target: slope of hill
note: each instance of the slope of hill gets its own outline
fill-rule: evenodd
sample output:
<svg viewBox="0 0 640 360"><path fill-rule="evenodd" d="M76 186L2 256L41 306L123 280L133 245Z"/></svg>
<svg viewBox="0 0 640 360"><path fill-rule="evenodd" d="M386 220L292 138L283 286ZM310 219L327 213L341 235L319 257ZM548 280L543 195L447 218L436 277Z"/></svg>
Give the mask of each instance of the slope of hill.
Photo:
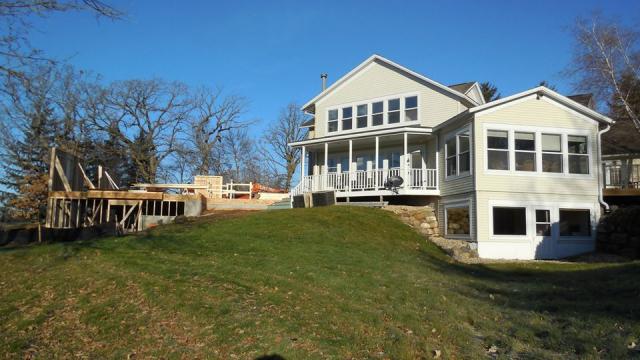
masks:
<svg viewBox="0 0 640 360"><path fill-rule="evenodd" d="M477 358L486 356L536 358L632 357L640 355L632 345L640 342L640 262L617 265L538 263L463 265L453 263L440 251L388 212L365 208L333 207L327 208L280 210L229 218L162 227L145 234L79 243L55 244L0 251L3 274L0 284L0 352L8 357L69 358L137 357L194 358L256 358L266 354L278 354L287 359L320 358Z"/></svg>

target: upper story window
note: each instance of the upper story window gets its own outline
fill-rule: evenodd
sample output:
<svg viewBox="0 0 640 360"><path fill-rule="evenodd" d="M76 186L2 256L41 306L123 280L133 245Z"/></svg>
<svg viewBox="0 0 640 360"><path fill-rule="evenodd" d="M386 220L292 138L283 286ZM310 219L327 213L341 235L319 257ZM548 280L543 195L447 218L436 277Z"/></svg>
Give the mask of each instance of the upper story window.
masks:
<svg viewBox="0 0 640 360"><path fill-rule="evenodd" d="M368 105L364 104L365 105L358 105L357 108L357 128L363 128L368 126Z"/></svg>
<svg viewBox="0 0 640 360"><path fill-rule="evenodd" d="M332 109L334 110L329 110L328 115L328 132L333 132L338 131L338 110L336 109Z"/></svg>
<svg viewBox="0 0 640 360"><path fill-rule="evenodd" d="M417 96L411 96L405 98L405 121L414 121L418 120L418 103Z"/></svg>
<svg viewBox="0 0 640 360"><path fill-rule="evenodd" d="M562 140L560 134L542 134L541 137L542 165L542 172L558 173L562 173L563 169Z"/></svg>
<svg viewBox="0 0 640 360"><path fill-rule="evenodd" d="M509 140L507 131L501 131L489 130L487 133L488 169L499 170L509 170Z"/></svg>
<svg viewBox="0 0 640 360"><path fill-rule="evenodd" d="M446 176L448 177L466 174L470 172L470 138L468 132L461 132L453 136L445 142L445 160Z"/></svg>
<svg viewBox="0 0 640 360"><path fill-rule="evenodd" d="M539 173L575 174L590 175L589 137L582 135L545 133L544 131L520 131L496 129L491 129L486 132L487 155L486 160L486 169L491 170L498 170Z"/></svg>
<svg viewBox="0 0 640 360"><path fill-rule="evenodd" d="M587 147L587 137L583 136L574 136L568 135L568 151L569 173L576 174L589 174L589 157Z"/></svg>
<svg viewBox="0 0 640 360"><path fill-rule="evenodd" d="M519 171L536 171L536 156L535 133L523 132L515 132L515 168Z"/></svg>
<svg viewBox="0 0 640 360"><path fill-rule="evenodd" d="M381 100L380 102L374 102L372 105L372 124L373 126L382 125L384 121L384 104Z"/></svg>
<svg viewBox="0 0 640 360"><path fill-rule="evenodd" d="M352 129L352 125L353 109L352 107L346 107L342 109L342 130L348 130Z"/></svg>
<svg viewBox="0 0 640 360"><path fill-rule="evenodd" d="M368 103L362 103L344 104L328 110L327 117L327 132L336 132L347 131L364 128L399 124L405 122L415 122L419 120L419 100L418 95L397 96L375 99Z"/></svg>
<svg viewBox="0 0 640 360"><path fill-rule="evenodd" d="M389 124L396 123L400 122L400 99L390 99L392 100L388 100L388 122Z"/></svg>

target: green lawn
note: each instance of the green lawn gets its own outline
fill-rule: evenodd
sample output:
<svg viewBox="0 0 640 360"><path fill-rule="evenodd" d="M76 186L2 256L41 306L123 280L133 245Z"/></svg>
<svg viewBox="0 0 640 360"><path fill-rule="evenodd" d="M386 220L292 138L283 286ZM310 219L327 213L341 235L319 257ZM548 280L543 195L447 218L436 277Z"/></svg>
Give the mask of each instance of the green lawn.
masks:
<svg viewBox="0 0 640 360"><path fill-rule="evenodd" d="M437 349L441 358L484 358L490 355L506 358L624 358L640 356L640 352L627 349L632 342L640 343L640 262L613 265L540 263L481 265L463 265L451 262L442 252L387 212L373 209L333 207L259 212L240 217L160 227L147 234L77 243L55 244L0 251L3 275L0 281L0 353L9 358L35 356L39 358L118 358L135 357L251 359L267 354L278 354L287 359L323 358L431 358Z"/></svg>

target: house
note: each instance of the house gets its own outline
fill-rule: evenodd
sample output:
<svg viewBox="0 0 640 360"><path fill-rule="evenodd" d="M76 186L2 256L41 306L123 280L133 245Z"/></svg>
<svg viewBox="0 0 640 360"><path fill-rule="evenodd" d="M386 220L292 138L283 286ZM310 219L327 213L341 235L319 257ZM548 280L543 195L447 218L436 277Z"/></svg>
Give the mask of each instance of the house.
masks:
<svg viewBox="0 0 640 360"><path fill-rule="evenodd" d="M334 190L339 201L381 200L414 205L436 203L440 232L446 237L476 243L480 257L516 259L560 258L593 250L602 204L600 154L600 134L614 122L585 105L544 87L538 87L488 103L483 98L479 85L475 82L446 86L378 55L373 55L302 106L314 118L303 125L310 129L308 139L290 144L302 149L301 181L292 191L293 195L305 192ZM400 176L404 181L397 187L384 186L391 176Z"/></svg>
<svg viewBox="0 0 640 360"><path fill-rule="evenodd" d="M625 120L617 121L611 128L611 130L603 134L602 139L602 152L604 172L605 196L615 203L621 203L632 201L637 204L640 197L640 136L630 120Z"/></svg>

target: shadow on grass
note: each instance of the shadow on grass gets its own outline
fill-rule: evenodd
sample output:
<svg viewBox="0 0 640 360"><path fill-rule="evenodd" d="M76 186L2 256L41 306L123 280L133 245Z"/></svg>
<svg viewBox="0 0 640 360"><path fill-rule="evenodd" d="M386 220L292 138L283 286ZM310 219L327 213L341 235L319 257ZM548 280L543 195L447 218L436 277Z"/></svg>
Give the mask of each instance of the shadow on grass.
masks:
<svg viewBox="0 0 640 360"><path fill-rule="evenodd" d="M269 355L265 355L255 358L255 360L286 360L285 358L277 354L271 354Z"/></svg>
<svg viewBox="0 0 640 360"><path fill-rule="evenodd" d="M500 328L500 333L505 336L502 346L509 348L508 339L517 337L519 341L530 344L535 348L564 351L572 347L574 356L580 357L597 348L609 357L639 356L640 352L632 354L627 348L629 338L635 336L640 322L640 262L605 265L594 265L543 263L516 263L471 265L451 262L445 257L423 252L422 256L430 270L453 276L457 279L451 290L464 297L478 302L508 321L489 325ZM529 355L526 349L520 349L518 356ZM533 346L534 342L541 345Z"/></svg>

